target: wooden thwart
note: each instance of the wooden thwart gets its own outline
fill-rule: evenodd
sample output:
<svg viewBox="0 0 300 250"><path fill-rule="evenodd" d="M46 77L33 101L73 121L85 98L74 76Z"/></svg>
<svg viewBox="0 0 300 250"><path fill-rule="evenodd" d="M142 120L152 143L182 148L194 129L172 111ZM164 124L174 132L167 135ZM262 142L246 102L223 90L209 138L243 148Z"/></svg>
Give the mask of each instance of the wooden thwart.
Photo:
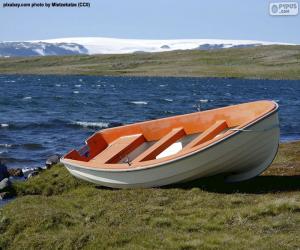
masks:
<svg viewBox="0 0 300 250"><path fill-rule="evenodd" d="M146 141L142 134L138 134L136 135L124 136L119 138L113 142L103 151L98 155L90 161L94 161L98 163L116 163L118 162L128 154L139 146Z"/></svg>
<svg viewBox="0 0 300 250"><path fill-rule="evenodd" d="M174 129L159 140L153 145L137 157L133 160L133 163L149 160L155 159L157 155L158 155L167 148L179 139L186 135L184 129L182 128L178 128Z"/></svg>
<svg viewBox="0 0 300 250"><path fill-rule="evenodd" d="M213 125L207 129L197 137L189 143L184 147L184 150L187 150L192 148L200 144L212 139L217 135L227 128L228 128L228 125L226 121L224 120L219 120Z"/></svg>

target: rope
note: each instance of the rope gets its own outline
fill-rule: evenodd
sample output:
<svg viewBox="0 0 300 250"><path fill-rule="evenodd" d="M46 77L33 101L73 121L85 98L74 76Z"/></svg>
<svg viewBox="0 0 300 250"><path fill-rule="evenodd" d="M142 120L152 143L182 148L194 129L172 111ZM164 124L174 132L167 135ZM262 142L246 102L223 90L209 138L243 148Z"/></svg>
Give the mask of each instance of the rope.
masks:
<svg viewBox="0 0 300 250"><path fill-rule="evenodd" d="M262 129L258 129L252 130L254 129L250 130L252 129L244 129L234 128L228 130L234 131L249 132L263 132L271 130L277 128L279 128L279 124L276 124L268 128Z"/></svg>

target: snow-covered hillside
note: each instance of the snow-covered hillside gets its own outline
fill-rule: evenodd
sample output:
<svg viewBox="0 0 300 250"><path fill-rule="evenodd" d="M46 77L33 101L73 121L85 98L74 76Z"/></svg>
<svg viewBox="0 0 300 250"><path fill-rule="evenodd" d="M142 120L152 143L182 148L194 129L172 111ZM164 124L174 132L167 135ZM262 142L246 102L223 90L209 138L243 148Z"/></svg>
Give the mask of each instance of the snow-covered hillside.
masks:
<svg viewBox="0 0 300 250"><path fill-rule="evenodd" d="M16 57L21 56L19 57L30 56L38 56L61 55L65 55L84 54L88 54L88 50L83 46L79 44L71 43L57 43L35 42L0 42L0 57Z"/></svg>
<svg viewBox="0 0 300 250"><path fill-rule="evenodd" d="M190 49L206 50L219 49L237 47L250 47L262 45L285 44L283 43L246 40L232 40L210 39L184 39L162 40L127 39L108 38L98 37L79 37L77 38L62 38L58 39L42 40L19 42L0 42L0 56L5 57L16 56L59 55L82 54L118 54L131 53L154 52L158 52L176 50L192 50Z"/></svg>

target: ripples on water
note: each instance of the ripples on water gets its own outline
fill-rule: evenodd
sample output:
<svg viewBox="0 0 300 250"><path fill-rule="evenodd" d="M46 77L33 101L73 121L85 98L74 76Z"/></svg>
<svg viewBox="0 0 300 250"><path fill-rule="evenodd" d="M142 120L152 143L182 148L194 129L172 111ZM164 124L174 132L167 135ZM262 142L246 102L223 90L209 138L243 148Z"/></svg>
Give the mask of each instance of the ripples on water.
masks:
<svg viewBox="0 0 300 250"><path fill-rule="evenodd" d="M81 146L86 138L98 129L140 121L210 109L245 102L263 99L276 100L280 106L281 140L293 140L300 139L300 81L292 81L250 80L230 79L194 78L106 77L58 76L0 76L0 158L5 160L9 166L19 167L38 166L44 163L47 156L57 153L62 154L75 147Z"/></svg>

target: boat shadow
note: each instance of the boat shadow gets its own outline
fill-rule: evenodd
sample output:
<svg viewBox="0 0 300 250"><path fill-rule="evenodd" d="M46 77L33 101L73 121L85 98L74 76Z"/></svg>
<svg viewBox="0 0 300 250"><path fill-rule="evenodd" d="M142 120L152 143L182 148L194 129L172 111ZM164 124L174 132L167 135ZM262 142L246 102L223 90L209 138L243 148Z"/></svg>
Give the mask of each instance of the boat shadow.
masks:
<svg viewBox="0 0 300 250"><path fill-rule="evenodd" d="M254 194L273 193L295 191L300 191L300 175L288 176L268 175L270 176L259 176L249 180L241 182L235 183L226 183L224 176L217 176L205 178L185 183L177 184L167 186L163 188L175 188L186 189L199 188L209 192L229 194L234 193L245 193Z"/></svg>

